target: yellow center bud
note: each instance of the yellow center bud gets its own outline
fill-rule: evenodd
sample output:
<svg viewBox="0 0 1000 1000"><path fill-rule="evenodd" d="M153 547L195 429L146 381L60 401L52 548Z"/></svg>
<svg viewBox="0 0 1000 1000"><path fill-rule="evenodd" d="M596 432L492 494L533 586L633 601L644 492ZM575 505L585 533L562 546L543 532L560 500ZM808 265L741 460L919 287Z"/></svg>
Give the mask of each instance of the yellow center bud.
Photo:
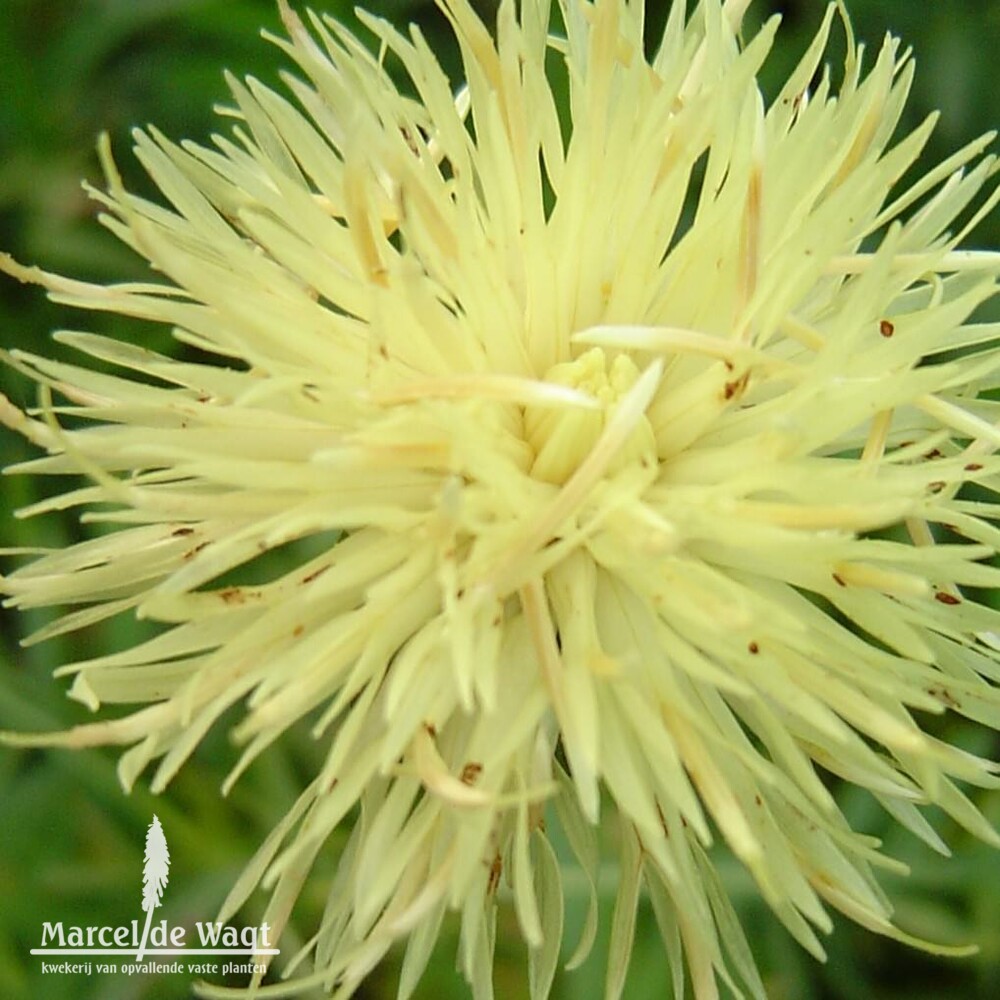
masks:
<svg viewBox="0 0 1000 1000"><path fill-rule="evenodd" d="M609 363L603 348L594 347L575 360L554 365L544 376L544 381L584 391L602 405L599 409L558 409L528 405L525 410L525 436L535 455L530 474L538 479L560 485L567 481L594 446L617 405L639 378L640 370L627 354L617 353ZM612 473L632 462L655 459L655 439L648 421L644 416L607 470Z"/></svg>

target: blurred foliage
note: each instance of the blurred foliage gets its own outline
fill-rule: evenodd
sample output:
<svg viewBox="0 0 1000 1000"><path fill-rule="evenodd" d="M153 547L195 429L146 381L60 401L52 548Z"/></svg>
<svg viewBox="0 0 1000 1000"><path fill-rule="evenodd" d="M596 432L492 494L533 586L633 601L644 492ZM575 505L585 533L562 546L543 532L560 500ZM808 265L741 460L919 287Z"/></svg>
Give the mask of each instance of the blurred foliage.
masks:
<svg viewBox="0 0 1000 1000"><path fill-rule="evenodd" d="M94 280L118 280L142 274L141 262L93 223L94 208L80 188L81 177L101 185L93 146L100 131L109 131L126 181L134 190L150 189L128 154L130 126L152 121L170 136L203 139L220 126L211 105L227 99L221 68L275 82L281 53L258 39L259 28L280 29L273 0L0 0L0 247L23 261ZM143 788L122 796L110 752L0 752L0 996L7 1000L164 1000L189 995L183 978L43 976L27 949L38 945L42 920L117 925L139 915L143 835L154 808L167 831L174 863L162 913L173 923L211 918L241 866L311 775L318 750L300 730L262 757L225 801L216 792L234 754L220 725L165 795L155 798ZM841 787L840 798L852 824L884 841L887 853L913 865L910 879L885 878L906 930L942 941L979 941L980 956L962 961L925 957L838 920L824 967L803 954L761 905L747 877L723 851L718 858L775 1000L906 1000L1000 997L1000 857L939 817L931 817L955 851L946 862L894 826L863 791ZM875 49L889 26L915 48L919 71L904 127L907 131L935 107L944 113L926 155L931 162L1000 122L1000 89L995 84L993 56L1000 46L1000 6L992 0L849 0L856 33ZM22 648L17 641L46 619L5 613L0 622L0 728L55 729L80 721L86 711L66 700L51 671L83 649L116 648L128 623L112 622L85 635ZM114 317L66 313L37 292L0 279L0 344L52 353L51 329L79 325L147 343L164 333ZM762 0L752 10L753 23L778 10L786 22L764 80L765 91L779 82L809 40L825 5L819 0ZM70 518L14 522L9 515L45 487L13 476L3 482L0 504L3 545L64 545L81 531ZM666 962L649 912L642 912L626 1000L661 1000L670 994ZM523 952L509 912L501 918L496 979L498 1000L527 997ZM454 968L455 927L447 931L418 995L446 1000L468 995ZM431 39L443 46L443 19L426 0L384 0L367 5L399 23L417 19ZM601 941L590 960L577 974L558 974L556 1000L598 1000L602 991ZM998 755L993 735L947 720L940 734L984 754ZM301 903L299 929L311 927L322 904L326 884L322 868ZM566 886L569 932L582 925L585 895L570 873ZM395 995L391 962L361 992L372 999ZM0 388L21 405L31 405L31 388L4 370ZM609 867L602 880L605 944L617 873ZM978 245L1000 246L999 212L977 234ZM4 433L0 445L5 463L28 455L23 443ZM1000 797L979 797L988 817L1000 826ZM350 21L347 2L315 4ZM665 5L649 0L651 25L665 15ZM445 45L444 65L456 69L454 47ZM287 957L298 948L292 933L281 942Z"/></svg>

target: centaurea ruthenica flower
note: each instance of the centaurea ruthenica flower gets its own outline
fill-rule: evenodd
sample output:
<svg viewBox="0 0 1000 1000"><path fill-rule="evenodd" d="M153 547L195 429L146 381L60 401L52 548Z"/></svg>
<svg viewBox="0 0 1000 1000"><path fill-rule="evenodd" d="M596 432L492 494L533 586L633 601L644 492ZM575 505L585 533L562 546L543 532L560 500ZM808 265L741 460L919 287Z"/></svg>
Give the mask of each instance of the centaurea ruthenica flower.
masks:
<svg viewBox="0 0 1000 1000"><path fill-rule="evenodd" d="M531 995L546 996L562 949L561 867L548 836L559 825L593 888L600 817L617 815L619 876L606 995L621 994L639 895L649 894L679 986L687 968L697 998L715 998L719 978L758 998L764 992L707 849L725 841L790 933L818 957L831 906L875 931L905 940L873 872L899 866L849 827L821 776L831 773L865 788L914 834L944 850L919 808L932 802L982 839L999 840L960 786L996 787L998 768L923 732L914 713L956 712L993 727L1000 725L1000 616L962 591L998 585L998 404L979 395L1000 383L999 326L974 320L1000 276L1000 256L957 249L995 201L985 138L903 184L934 123L895 137L914 66L892 38L868 61L849 36L844 74L818 73L835 9L781 92L767 103L756 81L777 26L740 40L744 0L673 3L663 38L647 58L639 0L562 0L555 28L548 0L502 2L494 36L463 0L442 0L465 61L462 87L447 78L420 33L362 18L408 76L406 87L335 21L283 11L293 101L253 81L232 81L237 128L207 148L140 130L135 152L170 204L155 204L124 191L105 142L104 224L152 265L150 282L99 287L2 260L0 267L64 303L162 322L199 353L179 361L104 337L69 331L58 338L101 362L102 371L17 352L6 359L41 386L41 406L30 415L3 400L0 417L48 453L17 468L33 474L84 473L89 482L30 510L78 507L114 530L23 564L1 580L11 606L75 605L46 636L131 614L162 625L154 639L62 668L86 706L144 706L61 733L7 738L26 745L125 746L119 774L127 788L146 770L161 791L225 710L243 706L233 735L244 748L231 782L286 729L308 718L326 761L222 906L227 919L263 878L274 892L265 919L279 932L313 863L339 824L355 820L299 985L349 995L396 941L407 940L400 994L411 997L448 909L460 912L459 963L478 998L490 997L497 900L509 895L529 950ZM263 572L272 549L335 532L275 578ZM597 922L593 907L571 966L588 954ZM568 81L568 113L557 107L552 78Z"/></svg>

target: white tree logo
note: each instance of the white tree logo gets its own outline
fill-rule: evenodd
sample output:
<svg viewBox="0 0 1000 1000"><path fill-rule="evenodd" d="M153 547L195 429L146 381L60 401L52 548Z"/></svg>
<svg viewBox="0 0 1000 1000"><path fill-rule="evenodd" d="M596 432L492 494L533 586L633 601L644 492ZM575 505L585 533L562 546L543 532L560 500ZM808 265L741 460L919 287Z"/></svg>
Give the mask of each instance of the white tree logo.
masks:
<svg viewBox="0 0 1000 1000"><path fill-rule="evenodd" d="M142 908L146 913L146 920L137 955L137 962L142 960L148 938L153 912L161 903L162 892L168 881L169 865L169 853L164 833L158 817L154 814L146 835L144 859Z"/></svg>

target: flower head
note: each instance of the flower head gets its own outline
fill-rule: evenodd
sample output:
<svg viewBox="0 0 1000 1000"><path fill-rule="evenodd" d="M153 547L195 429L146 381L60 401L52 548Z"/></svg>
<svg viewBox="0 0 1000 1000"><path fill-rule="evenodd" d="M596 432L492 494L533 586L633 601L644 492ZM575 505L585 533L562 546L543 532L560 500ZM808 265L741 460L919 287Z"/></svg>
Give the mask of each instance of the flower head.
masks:
<svg viewBox="0 0 1000 1000"><path fill-rule="evenodd" d="M382 47L378 58L333 20L313 16L309 28L282 2L293 102L256 82L231 80L237 128L208 148L139 130L135 152L170 204L155 204L124 191L105 142L104 224L151 263L155 281L100 287L0 261L62 302L165 323L190 350L179 360L90 333L57 335L105 367L74 366L19 352L6 359L42 386L42 407L30 416L3 400L0 417L49 453L18 467L26 473L86 473L90 482L32 509L80 507L113 530L26 563L1 580L13 606L78 605L44 633L77 629L118 614L160 624L153 639L63 668L85 705L139 704L130 714L18 742L78 747L119 743L125 787L149 768L160 791L227 708L242 705L233 781L282 732L308 716L326 761L224 903L225 920L265 875L274 892L266 918L279 933L317 854L360 803L304 981L349 994L397 940L408 939L401 995L412 996L446 910L461 912L460 964L479 998L489 997L497 899L507 886L530 954L532 995L547 995L563 939L561 871L548 834L558 823L593 885L601 814L619 817L620 876L606 993L621 994L638 896L649 893L678 977L688 968L698 998L715 997L717 976L763 994L707 848L720 837L751 873L763 897L802 946L819 956L830 905L877 932L904 939L873 870L894 864L849 827L823 780L824 771L864 787L912 832L941 848L918 807L933 802L984 840L1000 841L958 784L995 788L997 767L924 733L914 713L952 711L1000 725L1000 617L962 592L999 583L997 405L977 393L998 384L996 328L973 319L997 285L1000 257L956 249L997 195L977 200L995 165L976 141L914 182L904 182L934 123L893 139L914 67L890 38L867 69L851 38L841 84L825 71L810 93L836 9L780 93L767 103L756 81L777 23L741 43L742 0L675 3L651 59L644 52L642 2L564 0L556 33L548 0L501 3L494 38L465 0L441 0L462 51L466 81L456 92L421 35L363 16ZM591 949L596 919L593 907L572 965ZM385 69L389 52L406 73L405 87ZM554 97L554 80L569 87L568 112Z"/></svg>

